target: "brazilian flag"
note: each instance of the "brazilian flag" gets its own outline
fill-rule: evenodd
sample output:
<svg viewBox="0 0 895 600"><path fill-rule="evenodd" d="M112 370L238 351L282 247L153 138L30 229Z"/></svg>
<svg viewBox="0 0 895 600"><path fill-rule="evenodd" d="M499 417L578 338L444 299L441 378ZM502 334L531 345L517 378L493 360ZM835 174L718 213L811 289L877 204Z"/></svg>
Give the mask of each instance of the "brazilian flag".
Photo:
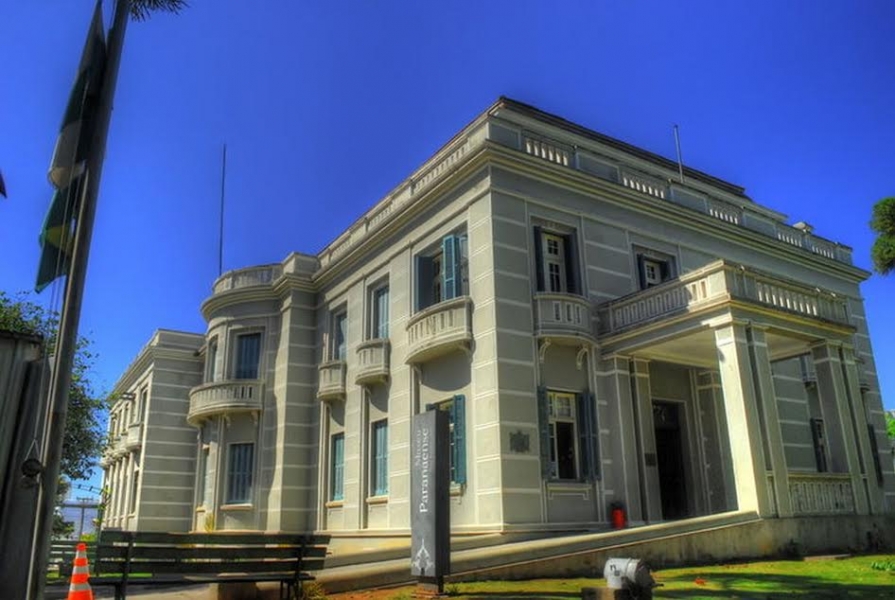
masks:
<svg viewBox="0 0 895 600"><path fill-rule="evenodd" d="M66 109L48 175L50 181L56 189L39 238L42 251L37 277L36 291L40 292L58 277L67 274L70 261L76 223L81 200L87 181L86 167L91 150L90 146L94 131L97 106L106 62L106 41L102 21L101 2L97 1L76 77Z"/></svg>

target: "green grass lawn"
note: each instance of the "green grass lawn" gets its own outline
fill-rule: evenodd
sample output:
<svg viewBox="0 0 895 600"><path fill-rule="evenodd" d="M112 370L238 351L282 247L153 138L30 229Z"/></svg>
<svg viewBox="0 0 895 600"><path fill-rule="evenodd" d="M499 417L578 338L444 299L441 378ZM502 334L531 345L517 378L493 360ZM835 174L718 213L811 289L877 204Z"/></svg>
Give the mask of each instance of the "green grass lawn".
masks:
<svg viewBox="0 0 895 600"><path fill-rule="evenodd" d="M654 599L688 598L692 599L737 598L741 599L822 598L895 599L895 554L861 556L837 560L805 560L757 562L661 570L654 572L655 579L664 585L655 590ZM564 580L501 581L448 584L446 590L450 596L461 599L491 599L532 598L564 600L579 598L581 587L604 587L605 581L601 579L568 579ZM396 600L412 598L412 588L400 588L389 594L375 594L376 598ZM334 598L351 598L352 594L344 594Z"/></svg>

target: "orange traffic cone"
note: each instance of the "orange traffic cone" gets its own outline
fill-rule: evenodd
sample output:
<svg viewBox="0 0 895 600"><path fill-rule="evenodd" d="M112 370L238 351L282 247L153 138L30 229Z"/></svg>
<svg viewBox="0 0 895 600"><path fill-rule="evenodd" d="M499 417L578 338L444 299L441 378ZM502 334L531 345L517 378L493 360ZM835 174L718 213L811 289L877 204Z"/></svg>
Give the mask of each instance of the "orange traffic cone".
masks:
<svg viewBox="0 0 895 600"><path fill-rule="evenodd" d="M76 554L73 564L73 568L67 600L94 600L93 592L88 582L89 574L88 560L86 554L86 545L83 543L79 543L76 548Z"/></svg>

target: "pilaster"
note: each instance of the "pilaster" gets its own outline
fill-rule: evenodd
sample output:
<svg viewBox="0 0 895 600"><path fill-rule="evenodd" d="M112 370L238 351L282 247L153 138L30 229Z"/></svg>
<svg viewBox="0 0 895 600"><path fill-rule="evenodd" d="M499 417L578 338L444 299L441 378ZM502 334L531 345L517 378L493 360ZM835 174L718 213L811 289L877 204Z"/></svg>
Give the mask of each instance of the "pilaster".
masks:
<svg viewBox="0 0 895 600"><path fill-rule="evenodd" d="M602 445L603 450L608 450L609 457L603 459L603 483L607 499L623 502L630 520L635 522L645 520L640 497L640 471L637 458L636 432L633 405L629 359L623 356L615 355L602 359L598 373L598 397L607 399L608 422L604 425L611 433L607 444Z"/></svg>
<svg viewBox="0 0 895 600"><path fill-rule="evenodd" d="M641 475L639 480L644 519L650 522L662 521L661 493L659 476L650 384L649 361L641 358L630 360L632 404L634 408L635 430L638 449L636 454L638 466Z"/></svg>
<svg viewBox="0 0 895 600"><path fill-rule="evenodd" d="M747 330L755 384L756 397L763 426L767 455L773 475L773 484L777 513L781 517L789 517L793 515L787 475L787 469L778 409L768 348L766 338L766 331L763 327L752 325Z"/></svg>

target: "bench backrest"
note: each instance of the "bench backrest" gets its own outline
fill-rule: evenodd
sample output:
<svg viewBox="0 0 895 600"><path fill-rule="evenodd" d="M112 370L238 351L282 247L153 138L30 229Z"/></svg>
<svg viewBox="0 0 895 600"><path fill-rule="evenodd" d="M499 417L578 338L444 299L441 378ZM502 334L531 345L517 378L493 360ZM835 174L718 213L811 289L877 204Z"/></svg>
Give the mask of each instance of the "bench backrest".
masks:
<svg viewBox="0 0 895 600"><path fill-rule="evenodd" d="M304 534L220 533L167 533L111 531L102 531L92 572L104 575L120 574L129 576L172 574L278 573L298 574L323 569L329 537Z"/></svg>
<svg viewBox="0 0 895 600"><path fill-rule="evenodd" d="M73 563L76 553L76 547L80 542L76 540L55 540L51 542L48 563L49 568L56 567L61 576L70 576L73 568ZM90 565L94 562L95 558L96 542L86 542L87 550L87 555Z"/></svg>

